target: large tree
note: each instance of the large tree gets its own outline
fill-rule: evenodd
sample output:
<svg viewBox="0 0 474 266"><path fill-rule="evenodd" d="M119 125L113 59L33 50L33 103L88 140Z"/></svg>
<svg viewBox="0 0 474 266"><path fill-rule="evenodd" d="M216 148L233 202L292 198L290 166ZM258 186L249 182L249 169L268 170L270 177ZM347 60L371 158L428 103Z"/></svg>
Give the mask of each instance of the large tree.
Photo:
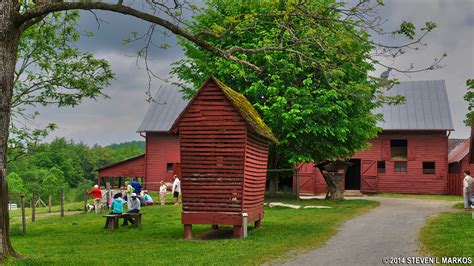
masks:
<svg viewBox="0 0 474 266"><path fill-rule="evenodd" d="M38 23L30 27L22 34L18 51L18 58L15 72L13 96L11 102L12 118L8 143L8 162L12 161L24 156L52 131L57 127L53 122L44 127L39 127L34 121L40 113L34 109L38 106L73 107L81 103L84 98L95 99L99 97L107 97L102 91L104 87L108 86L110 80L114 77L107 61L103 59L97 59L89 52L80 51L75 44L84 34L79 32L76 28L79 18L79 11L71 11L67 12L51 14Z"/></svg>
<svg viewBox="0 0 474 266"><path fill-rule="evenodd" d="M468 112L466 115L465 124L470 127L471 127L473 123L474 107L474 79L469 79L466 81L467 91L464 97L464 98L468 103Z"/></svg>
<svg viewBox="0 0 474 266"><path fill-rule="evenodd" d="M406 22L390 33L406 38L409 44L397 48L375 42L371 36L385 33L377 24L377 16L370 5L363 3L355 7L349 7L343 3L332 1L313 1L295 2L287 1L243 3L226 0L212 0L200 15L194 17L189 29L196 34L202 34L211 44L236 52L240 57L265 67L258 73L237 63L217 56L186 40L181 41L187 58L175 63L174 72L183 82L182 88L191 96L207 77L212 75L247 96L261 114L281 143L271 148L270 168L283 168L303 162L320 162L351 157L355 151L367 148L368 139L376 137L379 130L376 123L381 117L372 111L385 102L399 102L401 97L385 98L382 93L395 81L368 75L385 56L398 57L418 43L414 26ZM342 198L342 193L336 193L338 182L327 182L333 198ZM422 30L422 35L432 30L436 26L431 22L427 22ZM362 18L374 17L373 24ZM399 69L399 71L418 71L419 69ZM206 32L210 27L214 31ZM436 68L436 64L427 68Z"/></svg>
<svg viewBox="0 0 474 266"><path fill-rule="evenodd" d="M264 73L264 69L269 66L266 61L259 61L253 56L257 54L286 53L305 61L313 56L307 53L308 49L302 51L296 50L284 43L274 43L256 42L250 47L236 42L230 46L221 44L216 41L235 31L241 31L243 26L253 27L248 21L265 19L278 22L271 30L281 32L283 40L293 34L291 26L287 32L288 25L286 21L298 20L302 22L308 19L320 21L322 25L337 20L339 24L377 30L381 22L372 16L372 6L366 1L361 0L352 6L338 4L331 1L307 1L303 0L283 1L246 1L250 7L259 2L271 4L279 8L262 9L263 13L254 13L251 8L242 7L238 15L224 16L225 27L215 27L203 28L198 32L187 29L187 22L183 19L185 14L191 12L199 12L198 8L192 3L186 0L147 0L138 5L133 1L102 2L94 0L80 1L38 0L34 3L21 5L18 0L1 0L0 5L0 172L0 190L1 194L0 215L0 259L15 254L9 240L8 233L7 189L5 175L7 147L17 56L21 37L28 28L40 22L50 13L71 10L105 10L135 17L151 23L147 36L151 39L156 26L161 27L192 42L203 49L215 55L237 63L239 69L250 69L257 73ZM396 55L403 52L399 47L379 46L380 50L373 52ZM411 38L415 37L413 25L405 22L399 30ZM307 4L314 6L314 2L323 2L319 9L304 9ZM433 24L428 24L421 37L433 28ZM355 97L361 90L366 91L366 87L355 87ZM339 71L328 73L328 77L342 75ZM310 64L333 64L330 59L329 62L317 61ZM320 44L306 43L300 43L299 46L312 46ZM226 4L240 6L238 1L230 1ZM415 39L404 47L418 43L419 39ZM343 15L335 18L333 13L339 13ZM332 123L332 121L321 121L317 123ZM361 37L355 32L354 39ZM332 43L320 43L324 45L335 45ZM305 34L311 35L316 33L310 31ZM333 56L346 56L342 53ZM334 97L329 94L323 97ZM255 35L251 38L260 38ZM381 3L377 0L376 5Z"/></svg>

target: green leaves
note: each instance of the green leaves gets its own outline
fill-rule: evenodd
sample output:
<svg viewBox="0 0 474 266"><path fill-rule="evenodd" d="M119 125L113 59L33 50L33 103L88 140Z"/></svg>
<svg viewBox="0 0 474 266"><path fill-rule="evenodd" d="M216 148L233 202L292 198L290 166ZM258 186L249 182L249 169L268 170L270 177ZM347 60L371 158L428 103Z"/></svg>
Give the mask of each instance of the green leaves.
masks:
<svg viewBox="0 0 474 266"><path fill-rule="evenodd" d="M468 111L469 111L466 116L466 119L464 120L465 124L469 127L473 124L472 123L474 117L473 112L474 114L474 79L469 79L466 81L467 91L464 97L464 98L468 103Z"/></svg>
<svg viewBox="0 0 474 266"><path fill-rule="evenodd" d="M413 23L405 21L400 25L400 28L396 33L404 35L410 39L414 39L415 35L416 35L415 31L415 27Z"/></svg>
<svg viewBox="0 0 474 266"><path fill-rule="evenodd" d="M76 29L79 13L74 11L73 12L53 13L37 24L29 28L23 33L18 52L18 60L15 79L14 93L12 101L13 114L9 146L16 147L15 154L10 156L11 159L20 156L21 147L26 150L29 146L33 146L56 127L51 125L44 129L29 128L25 126L17 126L18 123L28 125L39 113L31 114L25 113L25 106L42 106L55 105L59 107L76 106L87 98L107 97L102 91L104 87L108 86L114 77L109 64L106 60L96 58L90 53L81 51L73 44L80 39L81 35ZM86 33L87 37L93 34ZM26 119L27 123L22 122Z"/></svg>
<svg viewBox="0 0 474 266"><path fill-rule="evenodd" d="M298 1L265 1L249 4L225 0L212 0L195 18L195 23L188 29L193 32L200 32L204 29L228 29L231 21L237 24L235 29L227 32L218 38L208 38L209 43L225 50L236 46L248 49L267 47L288 47L289 50L269 51L258 53L235 53L240 58L244 58L265 70L261 73L256 73L238 64L213 55L184 40L180 42L188 59L174 63L173 73L179 76L183 90L191 96L208 76L215 76L234 89L242 93L250 100L277 137L280 142L280 146L272 146L269 167L281 167L303 161L320 161L333 158L349 157L357 150L366 148L368 139L376 136L379 130L376 126L379 116L372 114L372 110L380 104L377 100L379 82L369 77L368 72L374 69L367 59L373 47L368 40L368 34L355 28L349 24L345 25L335 22L340 18L338 13L333 11L336 4L332 1L306 1L303 9ZM354 31L365 37L360 40L352 38Z"/></svg>

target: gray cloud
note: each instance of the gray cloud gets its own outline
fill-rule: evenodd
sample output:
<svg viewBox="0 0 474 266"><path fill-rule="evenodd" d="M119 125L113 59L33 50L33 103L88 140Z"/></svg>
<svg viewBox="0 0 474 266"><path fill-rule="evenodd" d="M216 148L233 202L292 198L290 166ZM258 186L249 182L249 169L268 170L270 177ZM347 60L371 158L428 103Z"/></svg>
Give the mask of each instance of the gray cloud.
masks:
<svg viewBox="0 0 474 266"><path fill-rule="evenodd" d="M82 49L92 51L96 56L108 59L118 78L105 91L112 99L89 100L75 108L59 109L51 107L41 109L42 117L37 121L43 125L49 122L56 122L60 127L50 138L61 136L90 144L107 144L141 138L135 132L146 112L148 105L145 94L148 80L146 74L135 65L134 52L144 44L137 43L127 46L122 45L122 40L130 36L130 32L136 31L143 33L149 25L136 19L107 12L96 13L109 23L102 23L99 30L94 18L90 13L84 12L80 24L80 30L95 32L96 36L92 38L84 38L77 45ZM387 62L398 67L406 67L413 63L419 67L430 64L434 58L446 52L448 56L444 63L446 67L439 70L408 75L394 73L396 78L404 80L445 79L448 88L452 114L456 130L451 136L456 137L468 137L469 131L462 122L467 111L467 105L462 98L466 90L465 81L469 78L473 78L474 62L474 52L472 46L474 39L473 24L474 2L468 0L464 1L422 0L414 1L404 0L402 1L388 1L380 11L383 16L389 20L385 26L389 29L395 28L404 20L412 21L419 26L429 19L437 23L439 27L425 40L429 45L420 51L410 51L396 62ZM169 50L153 49L152 62L153 69L162 76L166 76L171 68L169 64L184 57L181 48L177 46L175 37L164 38L158 33L153 40L159 45L167 41L171 46ZM396 44L400 40L388 38L384 40ZM374 74L378 74L386 69L378 68ZM161 82L155 81L153 87L158 88Z"/></svg>

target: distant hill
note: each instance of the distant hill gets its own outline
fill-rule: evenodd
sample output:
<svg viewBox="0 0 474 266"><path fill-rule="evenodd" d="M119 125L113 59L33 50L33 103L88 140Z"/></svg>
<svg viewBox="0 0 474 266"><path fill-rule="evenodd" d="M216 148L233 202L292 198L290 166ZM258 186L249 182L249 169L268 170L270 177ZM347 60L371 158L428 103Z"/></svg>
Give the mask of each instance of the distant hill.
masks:
<svg viewBox="0 0 474 266"><path fill-rule="evenodd" d="M121 150L133 148L140 150L144 152L145 148L145 142L143 141L128 141L130 142L126 142L115 144L116 143L106 146L106 147L110 148L113 150Z"/></svg>

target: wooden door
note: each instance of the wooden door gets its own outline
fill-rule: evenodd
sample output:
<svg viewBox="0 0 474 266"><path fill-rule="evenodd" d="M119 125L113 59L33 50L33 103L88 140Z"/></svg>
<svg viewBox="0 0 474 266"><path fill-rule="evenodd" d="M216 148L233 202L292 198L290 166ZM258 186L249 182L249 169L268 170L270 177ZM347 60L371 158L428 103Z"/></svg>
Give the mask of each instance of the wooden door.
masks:
<svg viewBox="0 0 474 266"><path fill-rule="evenodd" d="M361 191L366 192L377 192L377 161L375 160L362 160L361 167L361 182Z"/></svg>

